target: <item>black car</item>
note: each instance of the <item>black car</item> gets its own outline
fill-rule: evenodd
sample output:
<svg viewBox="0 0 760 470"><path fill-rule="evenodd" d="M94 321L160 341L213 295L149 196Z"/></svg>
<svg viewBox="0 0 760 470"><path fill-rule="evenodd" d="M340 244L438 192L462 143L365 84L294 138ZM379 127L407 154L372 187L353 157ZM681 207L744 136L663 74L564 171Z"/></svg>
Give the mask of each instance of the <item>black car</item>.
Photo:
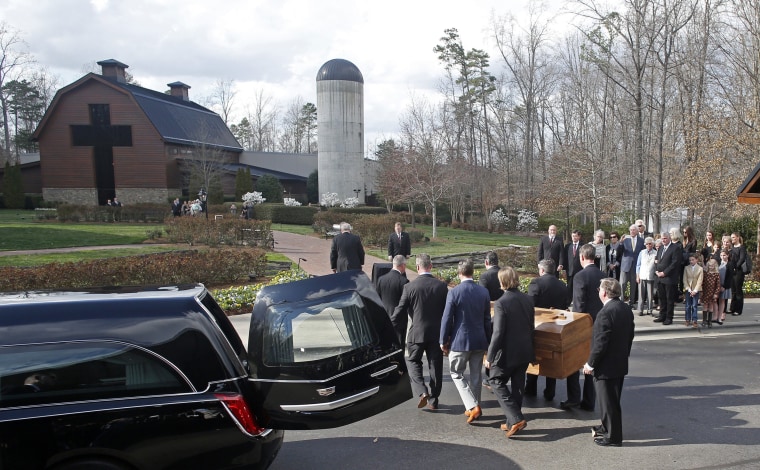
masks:
<svg viewBox="0 0 760 470"><path fill-rule="evenodd" d="M251 322L247 351L228 318L201 284L153 288L105 288L71 292L33 292L0 294L0 470L47 469L196 469L266 468L280 450L284 429L318 429L344 425L381 412L412 397L402 352L381 302L366 275L357 270L264 288L258 295Z"/></svg>

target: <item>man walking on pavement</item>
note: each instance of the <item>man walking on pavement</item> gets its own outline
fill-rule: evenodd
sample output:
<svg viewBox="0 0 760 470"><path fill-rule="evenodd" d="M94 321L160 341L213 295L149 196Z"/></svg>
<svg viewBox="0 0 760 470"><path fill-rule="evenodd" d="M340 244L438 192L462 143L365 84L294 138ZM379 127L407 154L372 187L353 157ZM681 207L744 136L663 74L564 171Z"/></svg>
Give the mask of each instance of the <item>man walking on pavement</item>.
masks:
<svg viewBox="0 0 760 470"><path fill-rule="evenodd" d="M432 410L438 409L438 400L442 387L443 354L438 342L441 326L441 321L448 292L447 284L431 275L432 263L429 255L423 253L416 256L417 279L403 286L401 297L391 316L391 320L397 332L406 331L407 317L411 319L411 326L407 335L407 363L413 392L418 399L418 409L426 406ZM427 359L430 377L429 390L424 381L422 359L424 353ZM395 259L404 256L398 255Z"/></svg>
<svg viewBox="0 0 760 470"><path fill-rule="evenodd" d="M449 354L450 374L464 404L468 425L482 415L480 404L482 384L483 357L488 348L491 335L490 299L488 290L473 281L474 266L471 258L459 262L457 271L461 283L448 292L440 332L440 346L444 354ZM469 369L469 381L464 375L465 369Z"/></svg>

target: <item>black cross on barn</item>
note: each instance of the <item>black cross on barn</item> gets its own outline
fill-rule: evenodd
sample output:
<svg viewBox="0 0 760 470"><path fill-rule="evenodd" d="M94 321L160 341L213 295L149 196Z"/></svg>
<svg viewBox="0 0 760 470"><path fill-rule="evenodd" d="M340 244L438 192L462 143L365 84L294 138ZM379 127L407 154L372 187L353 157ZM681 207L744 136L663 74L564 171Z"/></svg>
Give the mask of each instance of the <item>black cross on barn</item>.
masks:
<svg viewBox="0 0 760 470"><path fill-rule="evenodd" d="M72 139L72 146L93 146L95 181L98 195L98 203L103 206L109 199L113 199L115 195L115 180L113 162L113 146L132 146L131 126L125 125L110 125L110 108L108 104L89 104L89 110L91 125L71 125Z"/></svg>

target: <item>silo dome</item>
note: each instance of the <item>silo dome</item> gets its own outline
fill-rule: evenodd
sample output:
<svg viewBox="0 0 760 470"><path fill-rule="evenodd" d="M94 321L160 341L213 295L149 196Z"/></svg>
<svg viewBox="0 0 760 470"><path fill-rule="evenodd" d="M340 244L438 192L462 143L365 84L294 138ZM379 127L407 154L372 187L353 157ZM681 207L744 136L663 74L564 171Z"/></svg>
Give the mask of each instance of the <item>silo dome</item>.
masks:
<svg viewBox="0 0 760 470"><path fill-rule="evenodd" d="M324 64L319 70L316 79L317 81L328 80L336 80L351 81L360 83L364 83L363 77L359 69L350 61L343 59L332 59Z"/></svg>
<svg viewBox="0 0 760 470"><path fill-rule="evenodd" d="M363 76L355 64L343 59L333 59L321 66L316 77L317 93L318 182L319 194L336 193L341 200L351 197L358 197L360 205L365 203L364 132Z"/></svg>

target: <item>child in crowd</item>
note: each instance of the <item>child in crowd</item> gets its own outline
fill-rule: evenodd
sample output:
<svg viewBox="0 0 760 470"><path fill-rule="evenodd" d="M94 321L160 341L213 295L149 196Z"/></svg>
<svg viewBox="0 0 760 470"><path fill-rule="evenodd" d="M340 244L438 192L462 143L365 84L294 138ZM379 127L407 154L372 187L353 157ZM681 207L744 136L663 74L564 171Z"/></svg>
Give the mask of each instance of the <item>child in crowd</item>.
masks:
<svg viewBox="0 0 760 470"><path fill-rule="evenodd" d="M700 293L702 289L703 275L704 269L698 265L698 257L696 253L689 253L689 265L684 268L683 277L683 282L685 297L685 311L686 327L698 328L698 306Z"/></svg>
<svg viewBox="0 0 760 470"><path fill-rule="evenodd" d="M702 326L712 327L713 314L715 313L716 322L721 319L717 318L718 311L718 305L721 288L720 281L720 275L718 267L718 263L715 259L710 258L706 266L706 271L704 275L702 287L702 301L703 305Z"/></svg>

